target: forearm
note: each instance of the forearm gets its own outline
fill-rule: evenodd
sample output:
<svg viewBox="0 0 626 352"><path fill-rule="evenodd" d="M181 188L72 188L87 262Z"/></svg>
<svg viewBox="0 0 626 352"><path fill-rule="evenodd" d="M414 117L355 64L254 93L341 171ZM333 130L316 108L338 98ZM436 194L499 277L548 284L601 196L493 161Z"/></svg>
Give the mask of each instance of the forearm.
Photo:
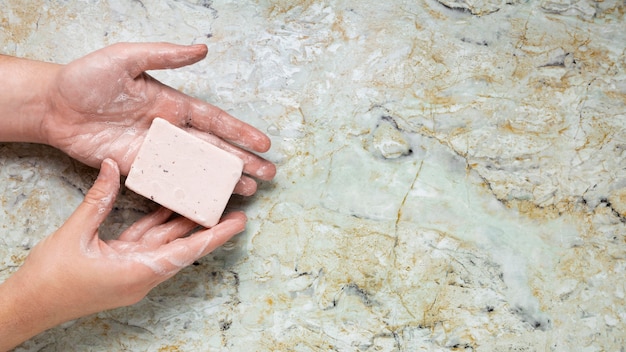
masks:
<svg viewBox="0 0 626 352"><path fill-rule="evenodd" d="M43 292L34 292L32 286L24 280L20 280L19 275L15 275L0 285L0 351L6 351L17 346L24 341L60 323L49 310L50 306L43 305L40 299L46 294Z"/></svg>
<svg viewBox="0 0 626 352"><path fill-rule="evenodd" d="M0 76L3 80L0 84L0 142L21 142L48 143L42 129L42 120L49 108L47 98L50 85L57 73L61 65L13 57L0 54Z"/></svg>
<svg viewBox="0 0 626 352"><path fill-rule="evenodd" d="M22 142L47 143L46 137L42 130L42 120L50 106L47 100L49 88L61 66L54 64L7 56L0 54L0 76L3 80L0 84L0 142ZM19 271L0 285L0 351L6 351L37 334L60 323L41 299L46 293L38 292Z"/></svg>

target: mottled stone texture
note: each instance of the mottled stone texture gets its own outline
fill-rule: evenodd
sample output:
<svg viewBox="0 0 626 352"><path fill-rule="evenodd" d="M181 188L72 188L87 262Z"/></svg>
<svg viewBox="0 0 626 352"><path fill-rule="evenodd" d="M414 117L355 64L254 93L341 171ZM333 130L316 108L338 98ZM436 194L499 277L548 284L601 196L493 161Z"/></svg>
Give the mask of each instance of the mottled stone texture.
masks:
<svg viewBox="0 0 626 352"><path fill-rule="evenodd" d="M188 68L150 73L174 87L215 104L269 133L274 145L266 157L279 165L276 180L263 184L254 198L236 198L231 206L245 210L250 219L246 232L151 292L145 300L134 306L90 316L46 332L21 345L17 351L289 351L433 351L456 350L503 351L616 351L626 345L626 129L626 9L623 1L258 1L34 1L28 2L0 0L0 52L63 63L110 43L121 41L166 41L208 44L208 59ZM92 182L96 173L52 149L35 145L1 144L0 149L0 279L6 278L23 261L30 247L65 221ZM154 205L124 189L114 212L102 231L110 238Z"/></svg>

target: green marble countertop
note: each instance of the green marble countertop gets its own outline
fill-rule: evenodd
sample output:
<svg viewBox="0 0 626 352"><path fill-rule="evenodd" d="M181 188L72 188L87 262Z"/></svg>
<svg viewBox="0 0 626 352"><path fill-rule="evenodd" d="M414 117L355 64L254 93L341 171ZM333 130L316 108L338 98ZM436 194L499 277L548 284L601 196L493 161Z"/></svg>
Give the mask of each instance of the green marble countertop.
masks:
<svg viewBox="0 0 626 352"><path fill-rule="evenodd" d="M151 292L137 305L85 317L48 331L22 344L16 351L516 351L618 351L626 345L626 3L617 0L467 1L326 1L84 0L19 2L0 0L0 53L65 63L108 44L123 41L164 41L208 44L209 54L201 63L177 70L150 72L164 83L212 103L269 133L274 147L264 156L278 165L275 181L262 183L255 197L233 199L232 206L248 212L248 230ZM47 146L0 143L0 281L17 269L33 245L57 228L73 212L97 173ZM155 205L124 189L101 235L111 238Z"/></svg>

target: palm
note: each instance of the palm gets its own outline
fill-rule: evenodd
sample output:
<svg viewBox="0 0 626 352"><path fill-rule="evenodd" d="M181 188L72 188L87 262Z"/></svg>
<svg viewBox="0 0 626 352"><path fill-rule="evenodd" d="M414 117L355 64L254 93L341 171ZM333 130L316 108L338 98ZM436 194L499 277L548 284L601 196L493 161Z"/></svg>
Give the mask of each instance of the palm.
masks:
<svg viewBox="0 0 626 352"><path fill-rule="evenodd" d="M109 71L97 71L88 69L78 74L69 71L66 78L62 76L59 83L57 105L58 111L55 115L55 120L50 122L49 137L56 142L56 146L73 157L91 166L97 166L106 158L111 158L117 162L123 174L127 174L151 121L149 107L154 104L156 98L163 89L162 85L145 74L133 78ZM91 78L86 87L80 74Z"/></svg>
<svg viewBox="0 0 626 352"><path fill-rule="evenodd" d="M163 208L145 216L126 229L117 239L104 241L98 237L98 230L112 209L120 186L120 174L116 164L108 159L103 162L99 176L77 209L59 229L39 243L32 249L19 273L27 273L27 280L36 282L50 290L45 297L51 298L60 310L61 319L67 320L103 310L135 303L145 296L149 290L173 275L184 267L210 252L244 229L247 217L242 213L236 212L225 215L220 223L209 229L203 229L190 234L197 225L190 220L176 215L173 219L171 210Z"/></svg>
<svg viewBox="0 0 626 352"><path fill-rule="evenodd" d="M118 164L122 174L127 174L152 120L157 117L165 118L174 124L188 129L195 134L237 155L245 161L244 173L267 180L275 175L274 165L240 147L262 152L269 148L269 138L255 128L234 118L218 108L197 99L192 98L161 83L144 72L148 70L179 67L195 63L206 55L206 46L181 46L163 43L158 44L116 44L90 54L67 65L60 71L50 95L50 111L43 123L50 144L64 151L73 157L93 167L98 167L105 158L114 159ZM241 194L252 194L256 188L256 183L245 175L235 191Z"/></svg>

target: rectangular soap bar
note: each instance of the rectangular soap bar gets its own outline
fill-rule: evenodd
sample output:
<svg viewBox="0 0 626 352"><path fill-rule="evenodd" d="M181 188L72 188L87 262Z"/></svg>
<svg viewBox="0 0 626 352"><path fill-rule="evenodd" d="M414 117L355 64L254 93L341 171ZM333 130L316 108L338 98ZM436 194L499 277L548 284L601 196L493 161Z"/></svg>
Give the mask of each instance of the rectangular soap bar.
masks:
<svg viewBox="0 0 626 352"><path fill-rule="evenodd" d="M125 184L131 190L160 204L165 207L206 227L211 227L217 224L238 181L241 177L244 163L240 158L213 145L179 128L160 118L155 118L132 165Z"/></svg>

